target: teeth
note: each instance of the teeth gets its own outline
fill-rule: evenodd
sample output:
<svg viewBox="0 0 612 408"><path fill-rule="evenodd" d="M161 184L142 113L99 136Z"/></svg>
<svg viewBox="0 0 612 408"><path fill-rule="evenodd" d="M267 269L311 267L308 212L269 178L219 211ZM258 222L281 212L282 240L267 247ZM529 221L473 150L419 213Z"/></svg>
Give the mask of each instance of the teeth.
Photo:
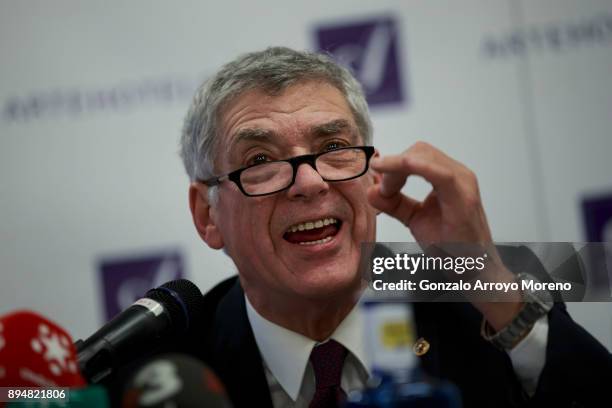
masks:
<svg viewBox="0 0 612 408"><path fill-rule="evenodd" d="M321 227L337 223L339 221L334 218L327 218L318 220L302 223L291 226L288 230L290 232L294 232L307 230L311 230L315 228L321 228Z"/></svg>
<svg viewBox="0 0 612 408"><path fill-rule="evenodd" d="M304 242L299 242L299 245L309 245L322 244L328 242L332 239L332 236L331 236L326 237L326 238L314 241Z"/></svg>

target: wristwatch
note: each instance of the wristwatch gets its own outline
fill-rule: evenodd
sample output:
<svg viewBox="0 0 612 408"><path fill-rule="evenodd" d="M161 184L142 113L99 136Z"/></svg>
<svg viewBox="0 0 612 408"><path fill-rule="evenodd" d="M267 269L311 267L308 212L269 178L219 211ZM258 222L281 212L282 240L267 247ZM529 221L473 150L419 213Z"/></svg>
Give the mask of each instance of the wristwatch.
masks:
<svg viewBox="0 0 612 408"><path fill-rule="evenodd" d="M553 298L550 292L546 290L538 290L530 289L537 285L523 285L521 281L533 281L533 283L541 283L538 279L527 273L521 273L516 276L516 281L522 289L522 294L524 306L515 317L508 325L496 332L488 324L484 318L481 327L481 335L483 338L502 350L507 350L511 349L519 343L519 341L527 335L535 323L539 319L547 314L554 304Z"/></svg>

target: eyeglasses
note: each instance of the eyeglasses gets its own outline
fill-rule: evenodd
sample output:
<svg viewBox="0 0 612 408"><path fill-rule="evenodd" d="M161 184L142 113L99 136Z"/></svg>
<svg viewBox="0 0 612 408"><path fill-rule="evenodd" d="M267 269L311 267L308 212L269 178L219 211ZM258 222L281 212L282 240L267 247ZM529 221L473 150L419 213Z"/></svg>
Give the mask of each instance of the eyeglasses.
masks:
<svg viewBox="0 0 612 408"><path fill-rule="evenodd" d="M264 162L242 168L221 176L199 181L209 186L219 185L223 180L228 179L236 184L244 195L251 197L270 195L289 188L294 184L298 169L301 164L307 163L317 171L324 181L344 181L360 177L368 170L369 162L375 151L373 146L352 146L326 151L321 153L298 156L284 160Z"/></svg>

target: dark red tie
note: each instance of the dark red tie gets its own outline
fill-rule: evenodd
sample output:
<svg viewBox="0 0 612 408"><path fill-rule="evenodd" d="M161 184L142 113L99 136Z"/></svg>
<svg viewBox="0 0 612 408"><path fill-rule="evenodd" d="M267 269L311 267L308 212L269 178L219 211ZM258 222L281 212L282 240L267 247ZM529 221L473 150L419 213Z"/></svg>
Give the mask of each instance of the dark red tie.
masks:
<svg viewBox="0 0 612 408"><path fill-rule="evenodd" d="M334 408L342 406L346 398L346 393L340 388L343 365L347 354L347 349L339 343L334 340L330 340L325 343L314 347L310 356L310 360L314 370L316 386L316 390L312 400L309 406L311 408Z"/></svg>

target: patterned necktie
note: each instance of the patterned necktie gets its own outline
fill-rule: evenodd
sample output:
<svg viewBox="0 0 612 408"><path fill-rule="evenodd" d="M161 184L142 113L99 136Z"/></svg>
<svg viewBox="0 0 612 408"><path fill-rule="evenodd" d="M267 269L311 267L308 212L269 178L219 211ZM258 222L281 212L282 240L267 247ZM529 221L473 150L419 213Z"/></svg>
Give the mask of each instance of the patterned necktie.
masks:
<svg viewBox="0 0 612 408"><path fill-rule="evenodd" d="M342 371L345 358L347 354L347 349L339 343L334 340L330 340L325 343L314 347L310 356L310 360L314 370L316 385L316 390L312 400L309 406L311 408L333 408L340 407L344 402L346 398L345 392L340 388Z"/></svg>

